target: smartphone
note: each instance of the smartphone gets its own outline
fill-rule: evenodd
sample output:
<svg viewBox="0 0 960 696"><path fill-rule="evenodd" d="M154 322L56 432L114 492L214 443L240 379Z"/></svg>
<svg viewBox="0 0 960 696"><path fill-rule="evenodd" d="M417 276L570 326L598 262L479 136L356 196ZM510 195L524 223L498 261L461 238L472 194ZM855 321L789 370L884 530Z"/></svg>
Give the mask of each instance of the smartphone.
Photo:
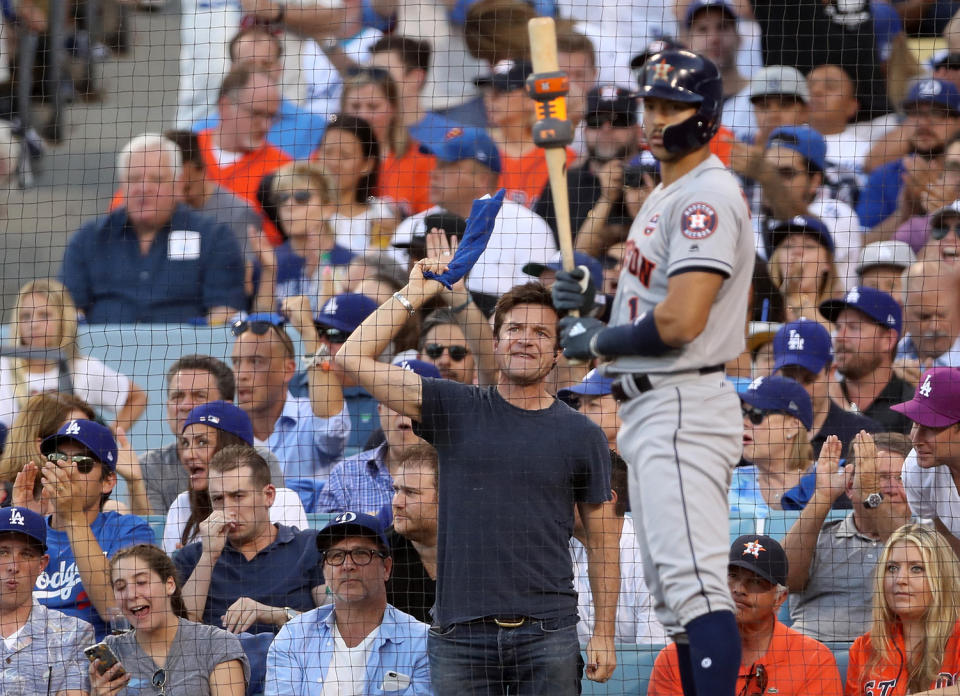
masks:
<svg viewBox="0 0 960 696"><path fill-rule="evenodd" d="M115 665L119 663L119 659L109 646L105 643L101 642L84 649L84 654L91 663L95 660L100 659L100 664L97 671L101 674L103 674ZM118 676L124 674L122 666Z"/></svg>

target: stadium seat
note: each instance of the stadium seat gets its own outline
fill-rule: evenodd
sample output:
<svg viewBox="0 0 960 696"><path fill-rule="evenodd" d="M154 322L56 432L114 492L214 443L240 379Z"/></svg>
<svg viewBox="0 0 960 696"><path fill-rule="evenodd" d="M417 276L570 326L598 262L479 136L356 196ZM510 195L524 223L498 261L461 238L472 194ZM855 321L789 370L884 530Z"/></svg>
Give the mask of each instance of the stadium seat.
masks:
<svg viewBox="0 0 960 696"><path fill-rule="evenodd" d="M150 526L154 533L155 542L158 546L162 546L163 535L166 519L166 515L150 515L142 517Z"/></svg>
<svg viewBox="0 0 960 696"><path fill-rule="evenodd" d="M849 659L849 650L852 644L848 642L826 642L825 644L831 651L836 659L842 682L845 683Z"/></svg>

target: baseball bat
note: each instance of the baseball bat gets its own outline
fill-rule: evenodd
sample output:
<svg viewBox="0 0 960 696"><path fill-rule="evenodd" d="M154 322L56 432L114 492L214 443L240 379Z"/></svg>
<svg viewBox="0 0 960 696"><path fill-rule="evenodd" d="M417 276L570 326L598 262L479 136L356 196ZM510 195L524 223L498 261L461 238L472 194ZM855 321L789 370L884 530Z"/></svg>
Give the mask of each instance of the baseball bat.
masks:
<svg viewBox="0 0 960 696"><path fill-rule="evenodd" d="M533 73L528 83L528 92L537 102L537 122L534 127L535 143L543 148L548 170L551 193L553 200L563 269L569 271L575 268L566 173L566 145L572 141L572 126L566 118L565 96L567 92L567 77L559 71L556 34L554 19L547 17L537 17L528 21ZM579 312L570 312L571 315L578 316Z"/></svg>

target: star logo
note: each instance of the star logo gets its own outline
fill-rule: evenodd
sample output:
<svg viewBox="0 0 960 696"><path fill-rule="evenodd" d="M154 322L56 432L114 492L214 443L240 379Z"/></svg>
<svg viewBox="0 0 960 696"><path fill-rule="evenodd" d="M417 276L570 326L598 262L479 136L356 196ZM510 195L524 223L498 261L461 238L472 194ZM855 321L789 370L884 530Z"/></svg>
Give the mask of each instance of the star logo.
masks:
<svg viewBox="0 0 960 696"><path fill-rule="evenodd" d="M760 544L759 540L754 541L745 543L744 546L745 548L742 555L751 555L755 558L759 558L760 552L767 550Z"/></svg>
<svg viewBox="0 0 960 696"><path fill-rule="evenodd" d="M675 68L672 65L668 64L664 58L660 62L652 66L654 80L663 81L668 81L670 72Z"/></svg>

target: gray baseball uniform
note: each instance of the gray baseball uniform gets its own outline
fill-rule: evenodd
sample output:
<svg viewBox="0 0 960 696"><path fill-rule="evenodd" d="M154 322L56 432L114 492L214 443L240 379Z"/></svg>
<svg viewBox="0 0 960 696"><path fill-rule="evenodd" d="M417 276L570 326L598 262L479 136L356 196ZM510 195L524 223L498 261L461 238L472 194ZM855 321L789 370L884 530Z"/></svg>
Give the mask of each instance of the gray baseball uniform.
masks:
<svg viewBox="0 0 960 696"><path fill-rule="evenodd" d="M685 624L706 613L734 609L726 581L729 525L727 495L731 473L742 452L742 419L735 390L720 371L701 373L701 369L719 365L739 355L745 347L744 324L754 259L754 246L748 206L734 177L714 155L670 185L653 190L637 216L630 231L610 326L629 323L665 299L670 276L687 270L715 271L726 276L702 333L688 345L657 357L621 356L603 370L611 376L633 373L647 373L653 388L621 404L622 423L617 446L630 465L630 497L649 586L655 600L658 618L670 634L681 633Z"/></svg>

